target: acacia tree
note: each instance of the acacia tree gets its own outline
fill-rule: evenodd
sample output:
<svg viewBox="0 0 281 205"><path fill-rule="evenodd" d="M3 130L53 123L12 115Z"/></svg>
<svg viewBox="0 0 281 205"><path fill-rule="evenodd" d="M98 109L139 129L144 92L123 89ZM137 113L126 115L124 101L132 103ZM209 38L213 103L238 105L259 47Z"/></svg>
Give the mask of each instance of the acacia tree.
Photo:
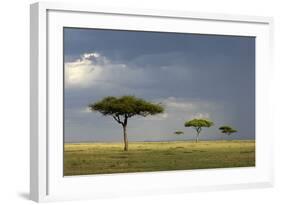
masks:
<svg viewBox="0 0 281 205"><path fill-rule="evenodd" d="M186 126L184 127L191 127L195 129L197 134L196 137L196 142L198 142L199 135L202 130L203 127L207 127L207 128L212 126L215 124L211 121L206 119L193 119L189 121L186 121L184 125Z"/></svg>
<svg viewBox="0 0 281 205"><path fill-rule="evenodd" d="M175 131L174 134L179 135L184 134L184 132L182 131Z"/></svg>
<svg viewBox="0 0 281 205"><path fill-rule="evenodd" d="M229 126L222 126L218 129L221 130L222 133L228 135L228 136L232 134L233 133L237 132L238 131Z"/></svg>
<svg viewBox="0 0 281 205"><path fill-rule="evenodd" d="M164 112L164 108L159 104L155 104L133 96L124 96L118 97L108 96L110 97L106 97L99 101L89 105L90 110L93 111L97 111L104 115L105 116L112 116L115 121L121 125L123 129L124 145L124 151L128 151L128 146L127 129L128 119L132 117L137 115L145 117L149 115L155 115Z"/></svg>

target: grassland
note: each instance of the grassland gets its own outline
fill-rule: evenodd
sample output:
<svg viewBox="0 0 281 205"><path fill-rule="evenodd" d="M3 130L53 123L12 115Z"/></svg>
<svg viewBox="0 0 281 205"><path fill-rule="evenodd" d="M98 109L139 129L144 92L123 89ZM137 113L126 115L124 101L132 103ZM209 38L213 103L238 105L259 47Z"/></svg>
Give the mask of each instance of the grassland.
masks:
<svg viewBox="0 0 281 205"><path fill-rule="evenodd" d="M129 151L123 151L123 143L91 143L69 144L64 145L64 176L76 175L97 174L116 173L135 172L156 171L179 170L184 170L210 168L244 167L255 166L255 140L235 140L231 141L201 141L197 143L190 141L162 142L129 142Z"/></svg>

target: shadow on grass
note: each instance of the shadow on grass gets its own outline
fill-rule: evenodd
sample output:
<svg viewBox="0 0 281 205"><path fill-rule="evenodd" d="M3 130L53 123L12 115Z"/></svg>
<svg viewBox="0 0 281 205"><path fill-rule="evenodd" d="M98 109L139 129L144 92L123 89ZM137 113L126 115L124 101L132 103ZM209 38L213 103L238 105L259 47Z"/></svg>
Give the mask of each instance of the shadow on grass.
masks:
<svg viewBox="0 0 281 205"><path fill-rule="evenodd" d="M192 150L192 152L206 152L208 151L202 150Z"/></svg>
<svg viewBox="0 0 281 205"><path fill-rule="evenodd" d="M241 155L242 154L254 153L254 151L240 151Z"/></svg>

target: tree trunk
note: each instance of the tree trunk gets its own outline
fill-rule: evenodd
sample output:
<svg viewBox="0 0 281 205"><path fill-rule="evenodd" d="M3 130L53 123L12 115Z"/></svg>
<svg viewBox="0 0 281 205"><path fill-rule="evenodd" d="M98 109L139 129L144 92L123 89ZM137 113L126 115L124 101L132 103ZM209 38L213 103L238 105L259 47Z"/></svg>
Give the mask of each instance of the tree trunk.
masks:
<svg viewBox="0 0 281 205"><path fill-rule="evenodd" d="M196 138L196 144L198 141L199 133L197 133Z"/></svg>
<svg viewBox="0 0 281 205"><path fill-rule="evenodd" d="M124 142L124 151L128 151L128 143L127 132L126 127L128 126L124 125L123 124L123 128Z"/></svg>

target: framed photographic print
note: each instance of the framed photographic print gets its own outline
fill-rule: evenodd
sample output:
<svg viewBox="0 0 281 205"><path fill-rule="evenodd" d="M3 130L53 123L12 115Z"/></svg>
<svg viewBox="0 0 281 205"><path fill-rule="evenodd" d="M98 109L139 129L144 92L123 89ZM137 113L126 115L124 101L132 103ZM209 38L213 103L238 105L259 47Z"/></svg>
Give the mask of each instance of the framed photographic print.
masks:
<svg viewBox="0 0 281 205"><path fill-rule="evenodd" d="M271 98L270 92L272 31L272 19L268 17L238 16L234 15L198 13L178 11L164 11L112 8L98 8L93 5L83 5L52 3L36 3L31 6L31 148L30 156L31 168L30 198L35 201L46 201L135 195L140 194L165 193L272 186L273 180L273 134L266 127L270 126L271 113L268 109Z"/></svg>

